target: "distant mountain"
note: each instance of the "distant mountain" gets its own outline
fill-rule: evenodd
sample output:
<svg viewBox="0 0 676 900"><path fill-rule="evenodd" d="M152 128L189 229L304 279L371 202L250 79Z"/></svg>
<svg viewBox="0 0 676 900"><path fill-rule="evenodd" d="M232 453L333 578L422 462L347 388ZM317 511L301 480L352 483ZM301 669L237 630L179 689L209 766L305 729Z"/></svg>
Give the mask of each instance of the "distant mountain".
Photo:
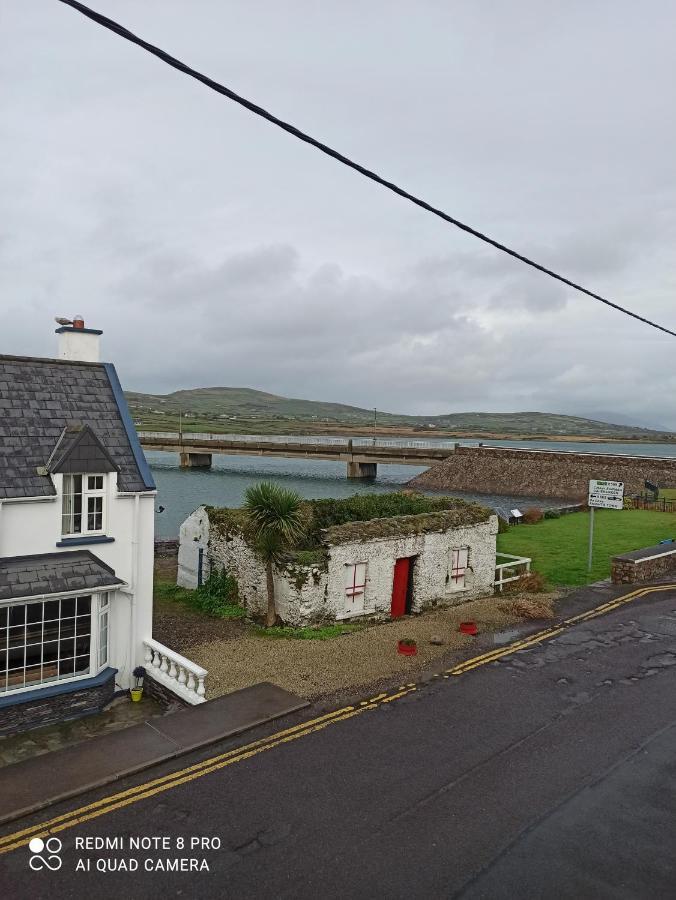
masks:
<svg viewBox="0 0 676 900"><path fill-rule="evenodd" d="M146 424L150 421L161 422L161 416L175 418L180 412L188 418L216 421L225 429L230 418L277 420L281 426L284 420L310 423L315 426L322 424L371 427L374 415L373 410L337 403L289 398L248 388L210 387L176 391L165 395L126 392L134 417ZM605 437L617 439L632 437L645 440L658 440L672 436L667 432L626 424L616 424L574 416L535 412L497 413L475 412L455 413L433 416L415 416L386 412L378 410L378 426L398 426L428 432L434 430L476 434Z"/></svg>

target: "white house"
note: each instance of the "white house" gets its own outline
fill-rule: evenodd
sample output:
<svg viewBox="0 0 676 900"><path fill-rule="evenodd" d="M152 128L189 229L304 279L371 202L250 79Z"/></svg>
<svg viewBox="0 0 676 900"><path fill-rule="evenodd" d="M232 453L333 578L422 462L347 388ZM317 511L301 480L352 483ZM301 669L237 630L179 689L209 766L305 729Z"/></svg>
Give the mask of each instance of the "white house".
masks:
<svg viewBox="0 0 676 900"><path fill-rule="evenodd" d="M488 509L451 498L429 499L430 512L342 522L322 529L320 539L311 550L302 548L290 554L274 568L274 581L278 616L286 623L296 625L362 617L396 617L433 606L457 604L476 596L493 594L495 582L497 517ZM267 603L266 570L248 537L244 512L201 506L186 519L180 529L178 584L193 589L207 578L211 570L224 568L238 580L241 602L257 617L263 617ZM305 507L310 518L326 501L308 501ZM338 507L351 501L328 501Z"/></svg>
<svg viewBox="0 0 676 900"><path fill-rule="evenodd" d="M114 366L99 361L99 330L86 328L80 318L71 326L59 327L58 359L48 359L0 355L0 735L100 710L117 691L131 687L134 666L145 663L152 670L168 669L152 644L152 609L155 484L135 431Z"/></svg>

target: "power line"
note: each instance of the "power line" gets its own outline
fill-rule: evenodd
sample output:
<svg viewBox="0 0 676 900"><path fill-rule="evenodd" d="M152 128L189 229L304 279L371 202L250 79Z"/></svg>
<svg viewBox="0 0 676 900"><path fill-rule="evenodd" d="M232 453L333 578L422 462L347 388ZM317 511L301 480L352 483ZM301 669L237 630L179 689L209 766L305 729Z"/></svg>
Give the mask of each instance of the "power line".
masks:
<svg viewBox="0 0 676 900"><path fill-rule="evenodd" d="M179 71L199 81L211 89L237 103L256 115L266 120L339 162L439 218L529 266L582 293L618 311L674 337L676 332L646 318L580 285L527 257L444 212L375 173L257 105L144 40L113 20L100 14L76 0L59 0L110 31L145 50Z"/></svg>

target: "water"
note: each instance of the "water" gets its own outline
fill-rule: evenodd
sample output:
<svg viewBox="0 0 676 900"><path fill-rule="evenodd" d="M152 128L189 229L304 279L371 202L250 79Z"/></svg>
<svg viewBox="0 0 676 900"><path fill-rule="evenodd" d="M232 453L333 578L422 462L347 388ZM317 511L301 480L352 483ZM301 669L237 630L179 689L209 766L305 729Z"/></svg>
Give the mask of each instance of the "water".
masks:
<svg viewBox="0 0 676 900"><path fill-rule="evenodd" d="M347 481L345 464L331 461L214 455L212 470L179 469L178 454L148 451L146 455L153 471L158 490L156 508L164 505L164 512L156 514L156 536L166 538L177 537L181 522L200 504L235 507L242 505L245 491L251 484L264 479L278 482L309 499L350 496L359 493L396 491L427 467L378 464L378 478L371 482ZM652 456L676 456L676 446L660 444L591 444L584 442L520 441L484 441L485 446L525 447L532 449L566 450L603 453L608 452ZM479 501L489 506L518 507L537 505L545 508L557 504L552 499L536 498L531 499L455 492L456 496Z"/></svg>

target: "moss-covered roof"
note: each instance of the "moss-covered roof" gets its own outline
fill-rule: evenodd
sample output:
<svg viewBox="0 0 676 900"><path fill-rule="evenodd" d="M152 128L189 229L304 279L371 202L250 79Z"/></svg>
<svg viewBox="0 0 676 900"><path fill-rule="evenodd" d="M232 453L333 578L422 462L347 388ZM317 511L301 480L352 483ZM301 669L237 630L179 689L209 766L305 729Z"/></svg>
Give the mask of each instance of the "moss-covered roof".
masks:
<svg viewBox="0 0 676 900"><path fill-rule="evenodd" d="M306 525L303 536L291 553L299 564L307 563L303 555L329 545L393 538L425 533L446 531L451 528L476 525L488 520L493 511L480 505L449 497L430 497L409 492L364 494L346 498L303 501L302 508ZM246 509L219 508L208 506L206 510L211 524L220 534L239 533L247 539L248 519Z"/></svg>
<svg viewBox="0 0 676 900"><path fill-rule="evenodd" d="M491 514L490 510L475 504L464 504L463 508L456 508L426 513L396 516L365 521L358 521L330 527L324 531L325 542L330 545L388 539L435 532L444 532L450 529L475 525L487 522Z"/></svg>

